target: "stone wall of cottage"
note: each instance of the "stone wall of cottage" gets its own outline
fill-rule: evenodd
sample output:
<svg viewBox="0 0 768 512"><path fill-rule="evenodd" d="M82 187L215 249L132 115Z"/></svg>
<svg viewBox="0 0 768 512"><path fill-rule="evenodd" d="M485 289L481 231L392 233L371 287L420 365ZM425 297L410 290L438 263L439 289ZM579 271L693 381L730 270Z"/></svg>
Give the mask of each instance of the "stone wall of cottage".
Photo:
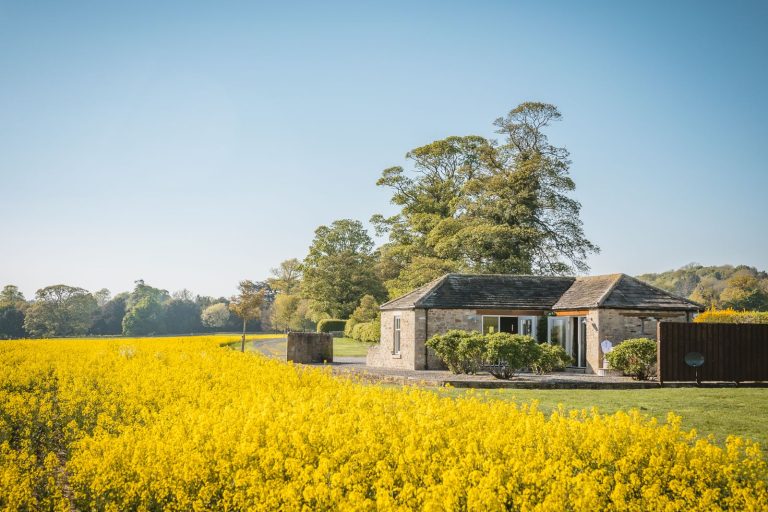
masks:
<svg viewBox="0 0 768 512"><path fill-rule="evenodd" d="M418 369L446 369L445 365L432 350L426 347L426 340L436 334L440 334L452 329L473 330L481 330L481 320L474 310L452 309L418 309L412 310L382 311L381 320L381 339L380 343L368 349L366 364L379 367ZM399 356L392 354L394 339L394 318L398 314L401 318L401 350Z"/></svg>
<svg viewBox="0 0 768 512"><path fill-rule="evenodd" d="M381 334L381 342L368 350L367 364L371 366L395 368L418 369L444 369L445 365L430 348L426 350L425 342L430 337L452 329L471 330L482 330L482 317L476 310L462 309L417 309L415 310L382 311ZM660 311L593 309L586 314L586 373L596 373L603 364L603 355L600 343L607 339L615 345L626 339L644 337L655 339L656 333L656 320L683 322L690 321L689 315L684 312L674 313ZM392 353L394 338L394 318L398 314L401 318L401 351L399 356Z"/></svg>
<svg viewBox="0 0 768 512"><path fill-rule="evenodd" d="M423 333L423 325L418 329L415 310L389 310L381 312L381 341L367 350L366 364L370 366L392 368L416 369L416 338L420 329ZM394 338L394 317L399 315L401 319L400 328L401 332L400 339L400 354L393 354Z"/></svg>
<svg viewBox="0 0 768 512"><path fill-rule="evenodd" d="M627 339L640 338L656 339L657 321L674 322L685 322L690 321L690 314L682 312L635 310L600 309L590 311L590 319L597 318L597 337L590 337L590 331L588 326L587 346L588 370L593 372L598 368L602 368L603 354L599 344L604 340L610 340L614 346Z"/></svg>

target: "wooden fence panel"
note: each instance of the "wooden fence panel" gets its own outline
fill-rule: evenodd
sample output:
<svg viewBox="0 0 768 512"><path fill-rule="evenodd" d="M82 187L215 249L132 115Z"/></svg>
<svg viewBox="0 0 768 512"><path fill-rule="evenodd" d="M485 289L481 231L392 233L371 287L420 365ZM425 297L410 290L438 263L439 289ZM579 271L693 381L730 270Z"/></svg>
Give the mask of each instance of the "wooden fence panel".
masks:
<svg viewBox="0 0 768 512"><path fill-rule="evenodd" d="M704 357L704 364L699 370L701 381L768 382L768 325L659 322L658 327L658 373L660 382L671 381L696 381L696 370L685 363L685 355L692 352L700 352Z"/></svg>

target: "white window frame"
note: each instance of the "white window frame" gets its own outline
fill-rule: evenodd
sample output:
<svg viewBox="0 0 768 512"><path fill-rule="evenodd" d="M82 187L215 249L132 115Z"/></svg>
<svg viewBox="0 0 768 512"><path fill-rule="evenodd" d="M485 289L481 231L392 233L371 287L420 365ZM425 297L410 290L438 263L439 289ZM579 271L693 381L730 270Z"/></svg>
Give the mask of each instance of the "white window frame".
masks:
<svg viewBox="0 0 768 512"><path fill-rule="evenodd" d="M500 332L500 321L502 317L509 318L517 318L518 332L513 334L521 334L522 325L525 320L531 320L532 326L532 332L530 336L537 340L538 330L538 324L539 316L531 315L527 316L511 315L482 315L480 323L480 331L485 334L485 318L487 317L496 318L496 323L495 332Z"/></svg>
<svg viewBox="0 0 768 512"><path fill-rule="evenodd" d="M392 355L400 355L401 347L401 315L395 315L393 318L393 338Z"/></svg>

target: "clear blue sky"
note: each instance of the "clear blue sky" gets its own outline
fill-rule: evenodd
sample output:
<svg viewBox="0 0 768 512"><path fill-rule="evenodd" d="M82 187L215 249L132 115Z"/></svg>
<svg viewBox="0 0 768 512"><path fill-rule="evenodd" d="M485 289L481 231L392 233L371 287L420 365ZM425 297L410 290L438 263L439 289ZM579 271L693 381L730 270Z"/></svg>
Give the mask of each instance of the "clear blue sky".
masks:
<svg viewBox="0 0 768 512"><path fill-rule="evenodd" d="M585 232L603 251L590 259L593 273L662 271L694 261L705 264L742 263L768 269L768 170L765 153L768 137L768 3L764 2L305 2L36 2L0 0L0 284L15 283L30 297L38 287L61 282L92 289L128 290L137 278L172 291L185 286L200 294L230 295L241 278L260 279L282 259L304 256L316 226L340 218L369 219L374 212L392 213L388 192L373 185L382 169L403 163L405 151L445 136L472 134L494 136L491 121L524 100L554 102L565 116L550 138L571 151Z"/></svg>

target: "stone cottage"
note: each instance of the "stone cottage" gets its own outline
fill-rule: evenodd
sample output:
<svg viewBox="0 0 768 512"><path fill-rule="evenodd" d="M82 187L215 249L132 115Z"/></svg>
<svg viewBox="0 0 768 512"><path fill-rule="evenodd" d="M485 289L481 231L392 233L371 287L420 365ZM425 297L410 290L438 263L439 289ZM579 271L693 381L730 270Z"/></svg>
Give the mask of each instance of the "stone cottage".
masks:
<svg viewBox="0 0 768 512"><path fill-rule="evenodd" d="M548 276L448 274L381 306L381 342L368 350L367 364L371 366L412 369L441 369L445 366L424 343L431 336L455 329L526 334L545 342L561 345L572 358L576 367L593 374L603 365L602 340L610 340L614 345L626 339L641 337L655 338L658 321L690 322L703 309L702 305L674 295L624 274L580 277L552 277Z"/></svg>

